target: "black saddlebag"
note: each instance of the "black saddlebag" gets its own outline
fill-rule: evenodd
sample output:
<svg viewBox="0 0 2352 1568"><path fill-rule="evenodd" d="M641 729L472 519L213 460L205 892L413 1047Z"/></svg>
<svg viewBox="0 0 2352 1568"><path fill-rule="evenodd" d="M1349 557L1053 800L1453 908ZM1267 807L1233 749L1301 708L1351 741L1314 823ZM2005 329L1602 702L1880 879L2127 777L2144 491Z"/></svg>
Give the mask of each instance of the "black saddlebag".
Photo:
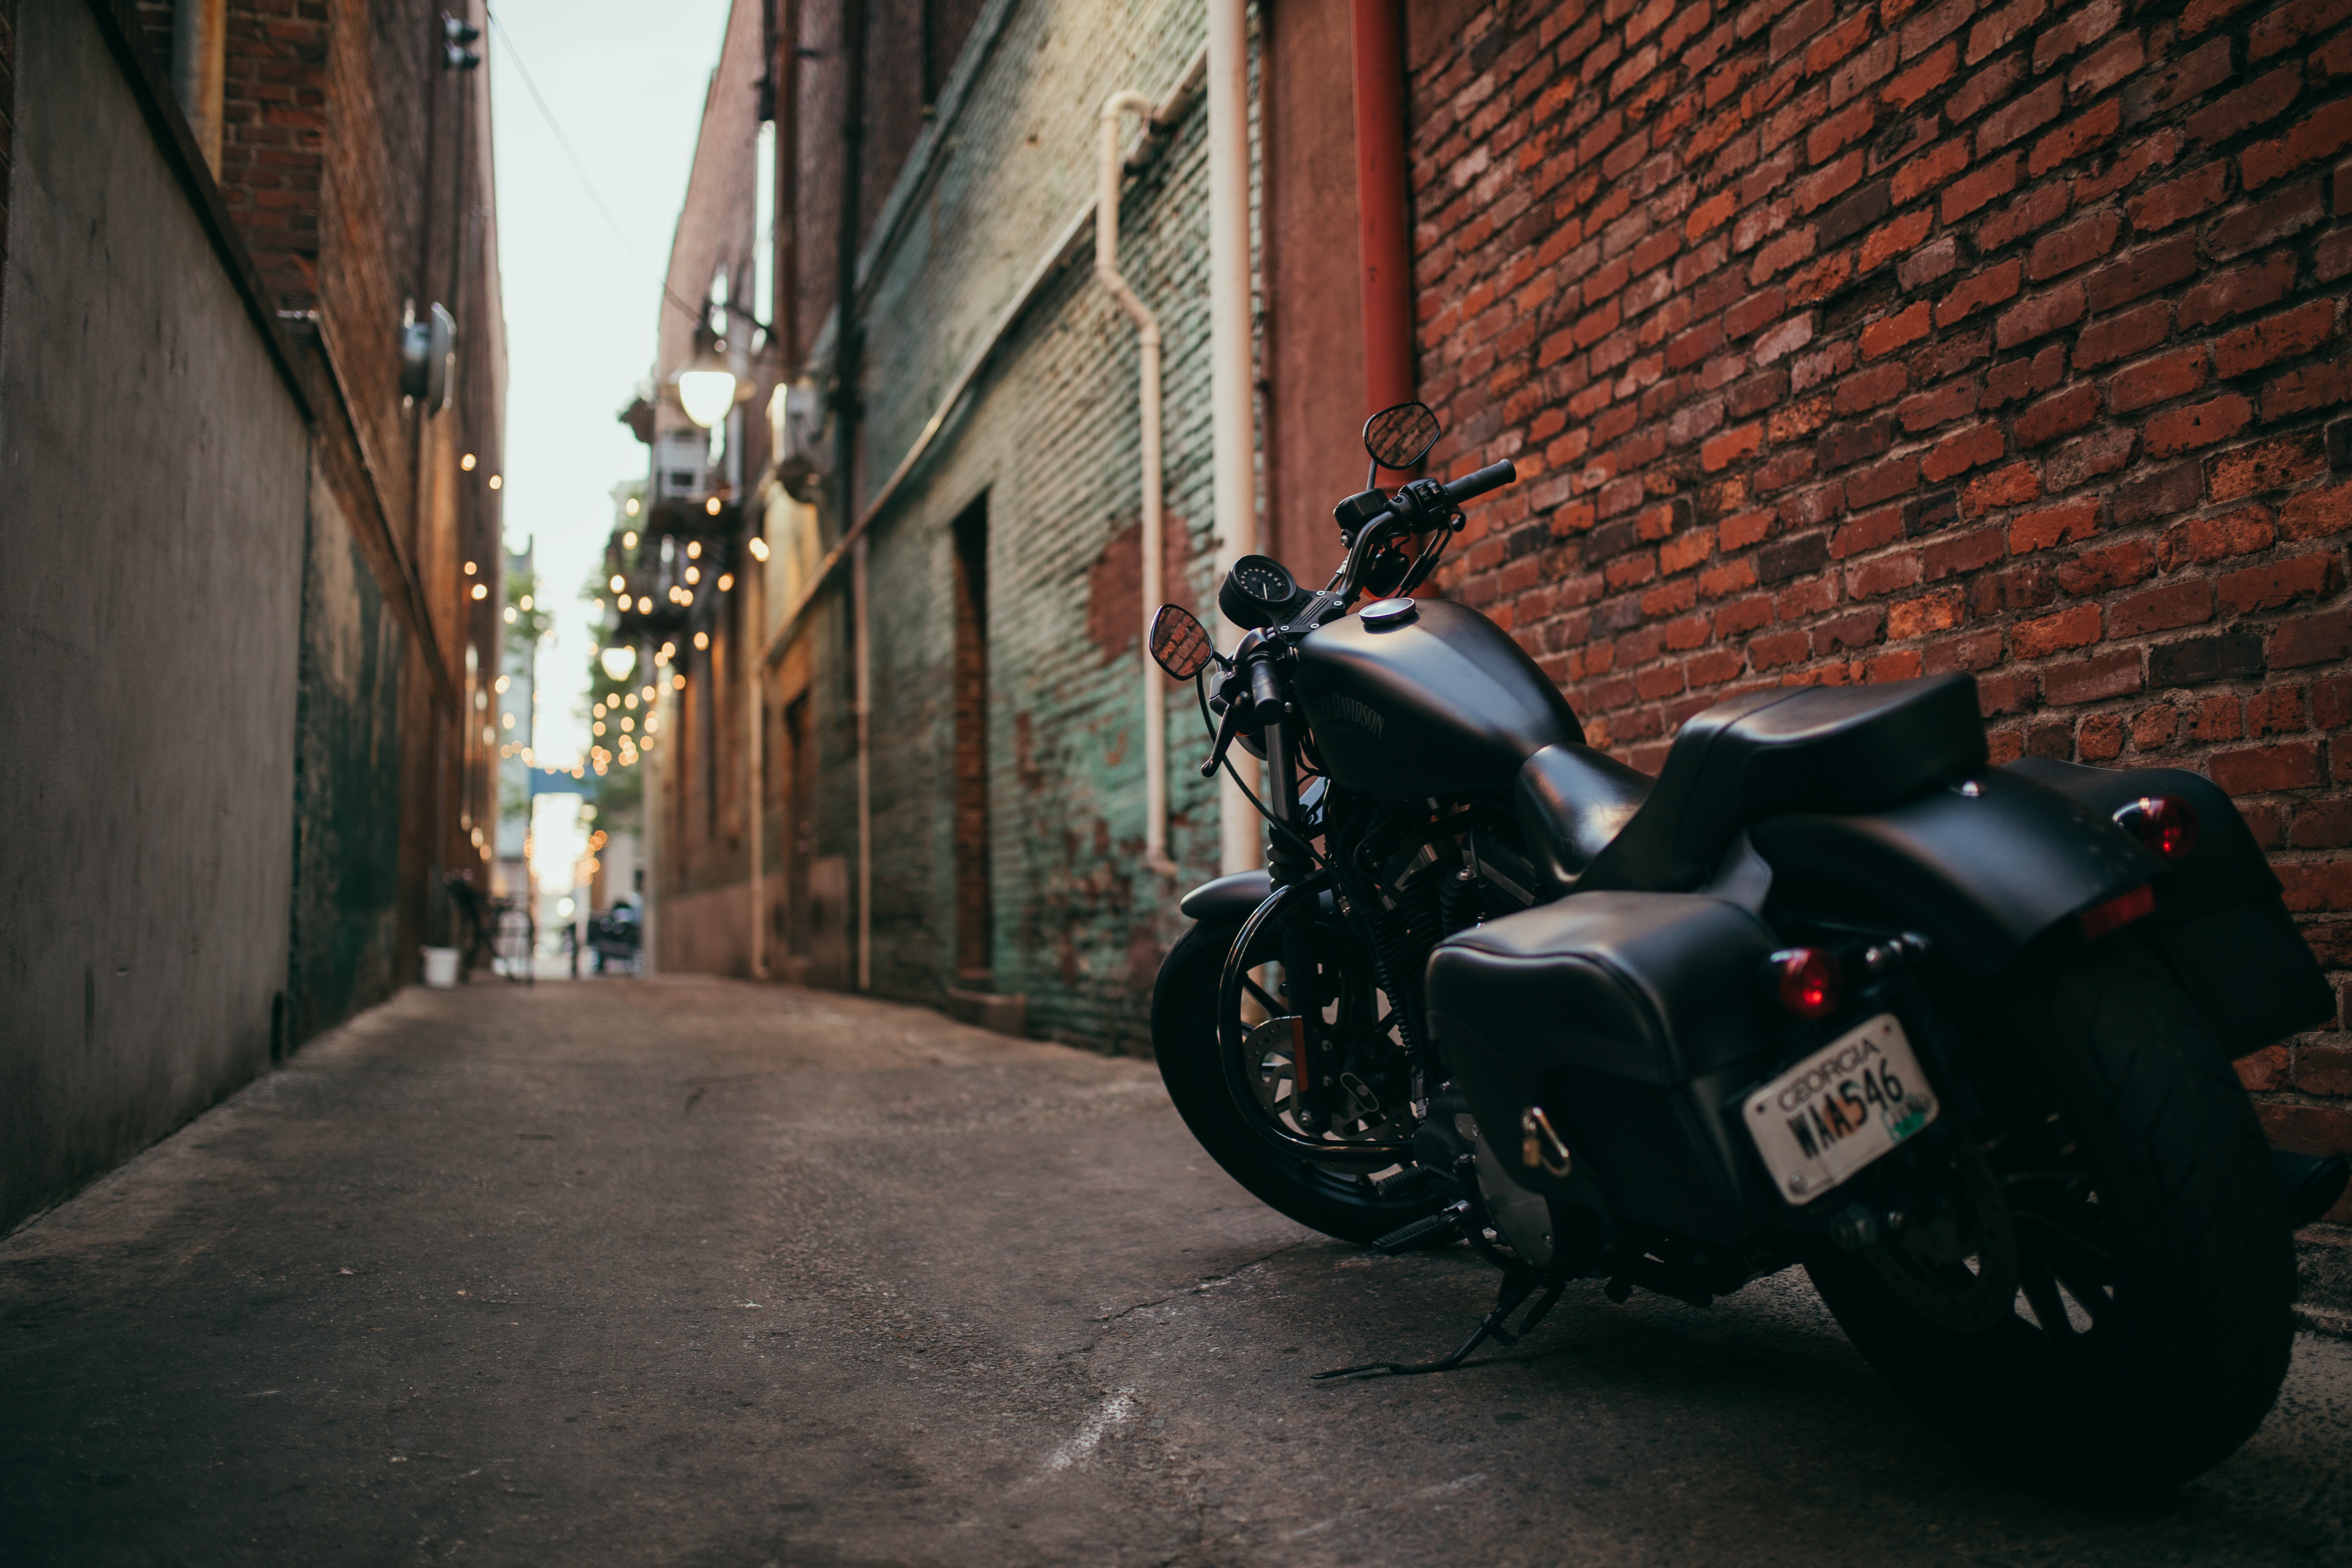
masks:
<svg viewBox="0 0 2352 1568"><path fill-rule="evenodd" d="M1705 1240L1734 1241L1771 1202L1759 1161L1719 1108L1770 1068L1780 1019L1768 1013L1760 981L1775 940L1749 910L1713 898L1686 894L1612 891L1580 894L1492 921L1441 942L1428 963L1425 994L1431 1026L1489 1145L1516 1182L1532 1191L1601 1205L1621 1228L1665 1230ZM1570 1146L1570 1170L1563 1176L1526 1160L1525 1117L1538 1106Z"/></svg>
<svg viewBox="0 0 2352 1568"><path fill-rule="evenodd" d="M2239 1057L2328 1020L2336 1008L2333 992L2283 901L2281 885L2246 823L2225 791L2202 775L2179 769L2108 769L2028 757L2004 768L2066 795L2105 818L2134 799L2163 794L2184 798L2198 815L2199 843L2158 881L2157 909L2145 926L2231 1054Z"/></svg>

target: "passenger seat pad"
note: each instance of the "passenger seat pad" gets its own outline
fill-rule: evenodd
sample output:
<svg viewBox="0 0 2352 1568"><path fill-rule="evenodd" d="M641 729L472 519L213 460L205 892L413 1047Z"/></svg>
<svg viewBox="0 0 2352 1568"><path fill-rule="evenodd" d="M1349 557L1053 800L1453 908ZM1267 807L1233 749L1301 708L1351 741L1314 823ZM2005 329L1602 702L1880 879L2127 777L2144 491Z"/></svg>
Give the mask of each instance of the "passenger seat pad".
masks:
<svg viewBox="0 0 2352 1568"><path fill-rule="evenodd" d="M1745 693L1696 715L1678 731L1655 785L1633 816L1579 876L1577 887L1686 890L1706 880L1734 835L1745 825L1779 812L1856 813L1883 809L1986 766L1989 757L1973 676L1958 674L1858 687L1814 687Z"/></svg>

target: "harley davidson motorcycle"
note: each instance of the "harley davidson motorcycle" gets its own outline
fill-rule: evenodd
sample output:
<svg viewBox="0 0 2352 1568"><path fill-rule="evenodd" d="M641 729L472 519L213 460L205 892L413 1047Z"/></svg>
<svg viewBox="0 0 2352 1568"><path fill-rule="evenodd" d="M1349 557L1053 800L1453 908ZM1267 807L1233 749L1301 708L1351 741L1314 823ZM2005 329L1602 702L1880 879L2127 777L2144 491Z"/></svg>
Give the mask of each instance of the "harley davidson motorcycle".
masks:
<svg viewBox="0 0 2352 1568"><path fill-rule="evenodd" d="M1172 678L1192 681L1214 738L1206 777L1240 744L1265 760L1265 869L1218 878L1181 900L1193 924L1163 962L1151 1005L1155 1057L1175 1104L1202 1147L1255 1195L1309 1228L1391 1251L1465 1242L1503 1270L1498 1302L1467 1343L1441 1362L1348 1368L1326 1376L1444 1371L1487 1340L1514 1343L1580 1279L1622 1303L1637 1288L1703 1306L1756 1279L1801 1265L1858 1350L1918 1414L1978 1461L2050 1489L2107 1492L2176 1484L2232 1453L2269 1410L2288 1364L2295 1276L2291 1227L2324 1213L2347 1183L2347 1163L2271 1151L2231 1060L2332 1016L2333 999L2252 833L2221 789L2183 770L2106 770L2032 758L1992 767L1971 677L1746 691L1688 720L1654 779L1588 746L1571 707L1506 632L1464 605L1414 596L1463 523L1462 504L1516 478L1510 463L1382 491L1379 473L1417 468L1441 433L1432 412L1412 403L1368 422L1369 488L1336 507L1346 562L1319 593L1264 555L1234 565L1217 605L1245 634L1227 655L1181 606L1158 612L1150 651Z"/></svg>

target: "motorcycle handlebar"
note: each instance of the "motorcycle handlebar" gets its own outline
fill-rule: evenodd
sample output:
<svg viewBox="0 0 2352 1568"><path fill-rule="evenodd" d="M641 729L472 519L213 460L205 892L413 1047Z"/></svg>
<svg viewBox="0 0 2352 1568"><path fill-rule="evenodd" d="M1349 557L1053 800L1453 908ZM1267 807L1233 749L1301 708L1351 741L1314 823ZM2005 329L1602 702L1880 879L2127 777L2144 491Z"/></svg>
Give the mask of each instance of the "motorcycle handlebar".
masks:
<svg viewBox="0 0 2352 1568"><path fill-rule="evenodd" d="M1514 464L1507 458L1446 483L1442 487L1450 500L1459 503L1515 481L1517 477Z"/></svg>

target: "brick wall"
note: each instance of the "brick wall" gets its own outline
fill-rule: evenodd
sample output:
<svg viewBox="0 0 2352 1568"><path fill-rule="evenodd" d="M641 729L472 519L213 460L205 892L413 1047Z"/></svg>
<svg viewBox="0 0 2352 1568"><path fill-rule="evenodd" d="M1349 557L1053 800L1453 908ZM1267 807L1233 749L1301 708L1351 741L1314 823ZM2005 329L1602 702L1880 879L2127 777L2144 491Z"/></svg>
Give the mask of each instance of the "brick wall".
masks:
<svg viewBox="0 0 2352 1568"><path fill-rule="evenodd" d="M234 0L227 9L220 184L264 278L286 310L310 310L316 306L320 191L326 119L329 27L325 5L314 0Z"/></svg>
<svg viewBox="0 0 2352 1568"><path fill-rule="evenodd" d="M2352 27L2346 0L1853 5L1850 0L1599 0L1590 5L1498 5L1418 16L1412 77L1423 384L1451 426L1449 463L1512 456L1524 482L1477 514L1449 587L1509 626L1567 691L1600 744L1651 769L1685 717L1758 683L1844 683L1967 669L1979 676L1995 754L2200 768L2240 797L2324 961L2352 966L2352 668L2343 542L2352 495L2330 468L2328 424L2352 384L2339 296L2351 265ZM2246 1064L2276 1134L2307 1145L2352 1148L2352 1052L2329 1030Z"/></svg>

